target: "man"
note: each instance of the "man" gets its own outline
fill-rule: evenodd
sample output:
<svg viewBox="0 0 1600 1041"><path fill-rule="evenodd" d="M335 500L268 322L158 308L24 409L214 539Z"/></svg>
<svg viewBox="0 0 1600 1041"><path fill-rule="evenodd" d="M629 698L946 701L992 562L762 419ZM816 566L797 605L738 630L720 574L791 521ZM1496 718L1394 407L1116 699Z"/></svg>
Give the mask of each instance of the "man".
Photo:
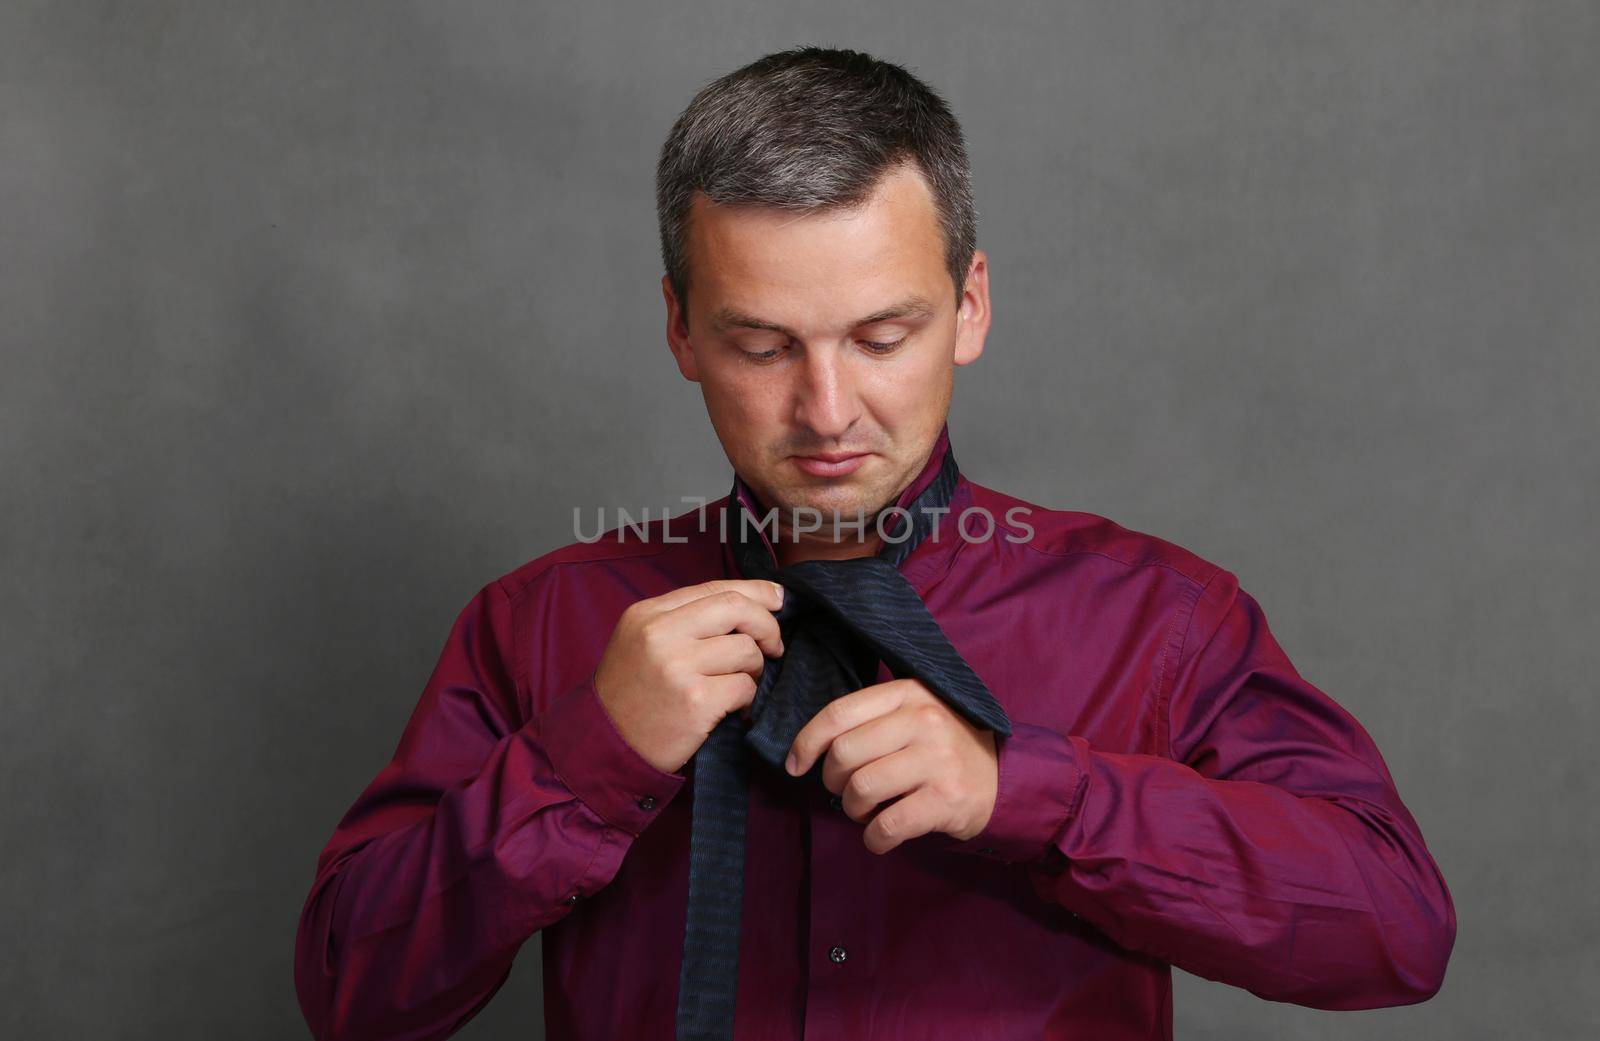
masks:
<svg viewBox="0 0 1600 1041"><path fill-rule="evenodd" d="M623 527L552 551L485 585L461 612L394 756L344 816L322 854L298 929L296 979L303 1010L317 1038L445 1038L496 994L522 944L542 934L547 1034L562 1039L674 1038L684 960L696 753L731 713L748 721L761 678L788 650L776 615L794 590L740 573L728 516L775 521L756 546L777 566L880 555L900 528L872 522L926 495L954 463L947 424L954 369L980 357L991 318L985 254L977 249L964 143L946 104L903 69L855 52L801 48L766 57L702 89L672 129L657 169L669 346L681 375L696 382L736 476L729 496L648 529ZM1005 710L1009 734L974 725L926 684L879 667L877 681L840 695L798 731L789 770L750 769L733 1032L739 1039L1171 1038L1171 965L1274 999L1330 1010L1420 1003L1439 989L1456 930L1452 898L1370 737L1353 717L1297 673L1235 575L1177 546L1094 515L1029 504L959 475L942 526L896 565L940 629Z"/></svg>

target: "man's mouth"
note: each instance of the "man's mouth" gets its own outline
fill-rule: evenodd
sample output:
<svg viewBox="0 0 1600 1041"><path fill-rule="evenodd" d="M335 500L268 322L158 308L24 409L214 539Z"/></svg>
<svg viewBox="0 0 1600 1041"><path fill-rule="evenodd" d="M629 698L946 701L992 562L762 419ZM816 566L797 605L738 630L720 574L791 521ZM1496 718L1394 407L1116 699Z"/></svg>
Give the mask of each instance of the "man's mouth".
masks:
<svg viewBox="0 0 1600 1041"><path fill-rule="evenodd" d="M795 463L805 472L814 476L825 477L843 476L856 470L870 454L865 452L831 452L793 456Z"/></svg>

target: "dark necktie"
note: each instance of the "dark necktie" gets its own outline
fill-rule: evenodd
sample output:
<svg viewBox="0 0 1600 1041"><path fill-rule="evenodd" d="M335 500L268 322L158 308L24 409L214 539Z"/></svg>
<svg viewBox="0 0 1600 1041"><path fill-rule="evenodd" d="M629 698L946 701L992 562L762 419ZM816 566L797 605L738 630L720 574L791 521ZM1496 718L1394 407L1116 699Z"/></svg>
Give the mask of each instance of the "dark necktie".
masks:
<svg viewBox="0 0 1600 1041"><path fill-rule="evenodd" d="M780 771L796 735L830 700L874 684L880 660L896 678L914 677L973 724L1006 736L1012 732L1003 708L952 645L898 568L930 531L937 510L948 506L959 472L948 448L936 478L905 508L910 515L890 514L899 525L885 532L885 544L877 555L839 560L809 560L779 569L735 492L727 498L726 530L741 577L773 580L785 586L784 604L776 613L785 648L782 658L767 660L752 703L750 724L736 711L716 726L694 757L689 890L676 1031L678 1041L729 1041L733 1035L739 952L750 753ZM821 782L821 758L801 781Z"/></svg>

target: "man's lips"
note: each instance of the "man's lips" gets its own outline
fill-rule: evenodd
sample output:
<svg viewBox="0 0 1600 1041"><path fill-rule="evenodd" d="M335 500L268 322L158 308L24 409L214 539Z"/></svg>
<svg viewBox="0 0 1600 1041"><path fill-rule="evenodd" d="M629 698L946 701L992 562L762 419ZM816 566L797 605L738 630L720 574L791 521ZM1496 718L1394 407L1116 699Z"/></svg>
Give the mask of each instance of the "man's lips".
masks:
<svg viewBox="0 0 1600 1041"><path fill-rule="evenodd" d="M852 472L860 466L870 454L865 452L856 453L848 452L833 452L794 456L795 463L805 472L814 476L827 477L841 476Z"/></svg>

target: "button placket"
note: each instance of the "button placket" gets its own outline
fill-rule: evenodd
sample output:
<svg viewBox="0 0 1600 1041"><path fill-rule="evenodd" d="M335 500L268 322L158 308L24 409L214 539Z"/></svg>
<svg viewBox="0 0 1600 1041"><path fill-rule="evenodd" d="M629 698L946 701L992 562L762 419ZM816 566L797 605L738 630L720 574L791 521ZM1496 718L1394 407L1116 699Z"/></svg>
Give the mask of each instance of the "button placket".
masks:
<svg viewBox="0 0 1600 1041"><path fill-rule="evenodd" d="M824 801L813 797L808 815L810 834L810 890L805 1005L805 1041L831 1041L851 1034L846 1025L852 1021L849 1010L858 1006L872 985L878 959L870 939L870 926L862 920L863 909L881 907L887 898L879 862L861 845L862 826L847 817L823 808Z"/></svg>

